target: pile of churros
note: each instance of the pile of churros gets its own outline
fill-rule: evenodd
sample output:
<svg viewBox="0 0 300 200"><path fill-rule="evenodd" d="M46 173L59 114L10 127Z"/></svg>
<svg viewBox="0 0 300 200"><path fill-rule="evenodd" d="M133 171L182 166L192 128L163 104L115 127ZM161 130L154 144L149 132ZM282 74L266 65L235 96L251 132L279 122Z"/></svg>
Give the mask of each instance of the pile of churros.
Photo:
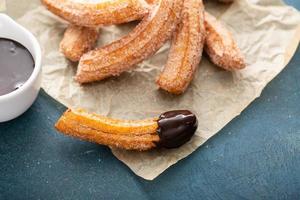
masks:
<svg viewBox="0 0 300 200"><path fill-rule="evenodd" d="M74 0L42 0L43 4L52 12L70 23L64 34L63 38L60 44L60 51L71 61L78 62L78 66L75 80L82 84L101 80L114 76L118 76L123 72L134 69L141 62L156 53L167 41L171 39L171 45L167 61L159 75L156 82L160 88L170 93L177 94L183 94L190 83L201 60L203 49L214 64L226 70L238 70L245 67L245 62L242 54L228 29L212 15L205 11L202 0L110 0L94 2L89 1L85 2ZM67 110L56 124L56 128L63 133L87 140L110 146L132 150L146 150L160 146L171 148L177 147L188 141L196 131L197 125L197 118L188 111L171 111L163 114L157 119L131 121L110 119L96 114L90 114L81 110ZM101 47L95 47L101 26L131 22L136 20L140 20L137 26L128 34L120 39ZM219 0L228 3L230 0Z"/></svg>

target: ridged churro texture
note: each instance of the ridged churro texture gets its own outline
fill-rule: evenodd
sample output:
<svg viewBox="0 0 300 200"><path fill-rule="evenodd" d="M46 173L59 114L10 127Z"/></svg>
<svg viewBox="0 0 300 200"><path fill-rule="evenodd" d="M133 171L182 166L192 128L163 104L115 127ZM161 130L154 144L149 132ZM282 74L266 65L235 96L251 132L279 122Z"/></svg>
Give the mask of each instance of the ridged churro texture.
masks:
<svg viewBox="0 0 300 200"><path fill-rule="evenodd" d="M67 58L74 62L79 61L80 57L85 53L92 49L95 45L97 41L98 37L98 30L95 28L86 27L82 27L74 25L69 25L66 30L64 34L63 38L60 44L60 50L65 56Z"/></svg>
<svg viewBox="0 0 300 200"><path fill-rule="evenodd" d="M180 20L183 0L160 0L153 8L149 14L137 25L133 31L126 36L108 45L89 52L81 57L76 76L76 80L80 83L84 83L101 80L113 76L117 76L123 72L134 68L135 65L152 55L170 38Z"/></svg>
<svg viewBox="0 0 300 200"><path fill-rule="evenodd" d="M213 63L218 66L226 70L232 71L233 70L242 69L246 66L244 58L241 52L233 38L233 37L229 30L219 21L213 16L206 12L205 15L205 25L207 34L206 35L206 39L205 50Z"/></svg>
<svg viewBox="0 0 300 200"><path fill-rule="evenodd" d="M61 117L58 121L55 126L57 130L63 133L80 139L89 141L104 145L131 150L136 150L143 151L151 149L156 147L156 143L159 141L159 137L157 133L158 124L157 123L157 119L137 120L123 120L113 119L95 114L91 114L81 109L74 110L68 109Z"/></svg>
<svg viewBox="0 0 300 200"><path fill-rule="evenodd" d="M80 26L95 26L104 25L119 24L136 20L141 18L148 12L149 6L144 0L112 0L100 1L96 3L88 3L83 1L65 0L41 0L48 10L73 24Z"/></svg>
<svg viewBox="0 0 300 200"><path fill-rule="evenodd" d="M201 59L205 39L204 12L204 8L202 0L185 0L184 5L181 22L178 27L173 37L169 55L168 54L168 59L166 64L157 81L159 87L171 93L180 94L184 92L193 78L196 69Z"/></svg>

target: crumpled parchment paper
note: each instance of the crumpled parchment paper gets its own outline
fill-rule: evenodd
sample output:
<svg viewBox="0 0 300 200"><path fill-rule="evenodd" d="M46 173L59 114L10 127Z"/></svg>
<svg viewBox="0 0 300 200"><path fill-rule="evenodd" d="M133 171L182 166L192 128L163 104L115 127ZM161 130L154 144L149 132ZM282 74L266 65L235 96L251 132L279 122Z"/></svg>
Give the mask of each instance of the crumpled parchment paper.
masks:
<svg viewBox="0 0 300 200"><path fill-rule="evenodd" d="M69 107L81 107L100 114L115 117L129 119L139 119L156 116L165 111L175 109L189 109L197 115L199 122L199 126L196 134L190 142L180 148L168 150L163 149L146 152L134 152L112 149L113 154L131 168L137 175L150 180L155 178L170 166L190 154L216 133L250 104L253 100L259 96L262 90L286 65L294 53L299 42L300 36L300 15L298 11L285 5L279 0L237 0L231 5L223 5L214 1L205 2L207 10L222 20L233 33L241 50L245 54L248 65L246 69L232 73L220 69L210 63L206 57L203 58L195 77L189 88L184 95L178 96L171 95L159 90L155 83L155 79L166 61L168 50L168 44L163 47L157 54L150 59L140 64L138 68L130 72L123 73L120 77L112 78L93 84L81 86L74 81L73 77L76 71L76 64L69 62L57 49L67 24L42 7L30 11L18 21L35 34L41 45L43 53L43 81L42 86L47 93L63 104ZM103 45L124 35L136 25L132 23L127 25L103 27L100 36L99 45Z"/></svg>

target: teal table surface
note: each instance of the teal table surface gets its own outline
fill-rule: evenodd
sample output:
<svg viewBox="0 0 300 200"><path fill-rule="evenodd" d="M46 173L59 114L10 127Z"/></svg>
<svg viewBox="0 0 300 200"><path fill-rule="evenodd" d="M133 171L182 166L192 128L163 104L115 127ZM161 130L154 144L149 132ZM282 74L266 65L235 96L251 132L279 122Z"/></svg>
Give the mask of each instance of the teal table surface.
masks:
<svg viewBox="0 0 300 200"><path fill-rule="evenodd" d="M286 68L265 88L260 98L256 100L238 117L233 120L214 137L207 142L194 153L169 169L153 181L147 181L138 177L129 169L112 155L107 147L77 140L60 134L52 126L66 108L41 91L33 106L25 113L17 119L4 123L0 123L0 199L173 199L296 199L300 199L300 54L300 48ZM289 4L300 10L300 0L285 0Z"/></svg>

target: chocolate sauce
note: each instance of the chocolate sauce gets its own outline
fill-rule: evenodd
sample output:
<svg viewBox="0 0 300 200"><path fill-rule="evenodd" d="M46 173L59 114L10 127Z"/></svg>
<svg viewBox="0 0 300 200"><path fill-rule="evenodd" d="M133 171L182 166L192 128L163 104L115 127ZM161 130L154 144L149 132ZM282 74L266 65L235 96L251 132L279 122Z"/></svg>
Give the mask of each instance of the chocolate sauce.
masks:
<svg viewBox="0 0 300 200"><path fill-rule="evenodd" d="M8 39L0 38L0 96L11 92L17 89L23 85L29 78L33 71L34 67L34 61L32 56L28 50L21 44L15 41Z"/></svg>
<svg viewBox="0 0 300 200"><path fill-rule="evenodd" d="M164 113L160 115L158 122L158 128L157 132L160 138L160 141L158 145L159 146L167 148L175 148L180 146L189 141L194 134L197 128L197 119L195 115L189 111L187 110L176 110L174 111L169 111Z"/></svg>

